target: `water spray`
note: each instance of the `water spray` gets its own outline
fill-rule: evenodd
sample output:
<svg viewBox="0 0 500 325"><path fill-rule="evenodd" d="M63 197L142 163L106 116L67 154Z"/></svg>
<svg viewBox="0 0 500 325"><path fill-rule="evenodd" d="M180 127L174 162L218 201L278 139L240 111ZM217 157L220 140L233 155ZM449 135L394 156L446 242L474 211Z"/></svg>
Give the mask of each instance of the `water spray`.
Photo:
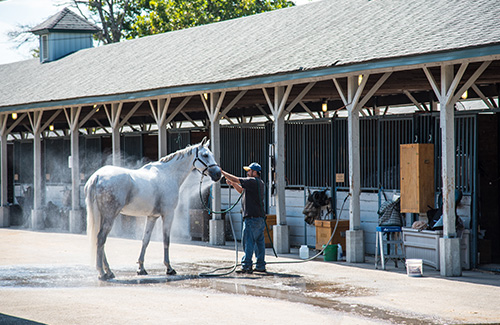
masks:
<svg viewBox="0 0 500 325"><path fill-rule="evenodd" d="M243 191L240 195L234 204L227 209L222 211L215 211L210 208L205 202L203 199L202 192L202 184L204 176L204 174L202 174L200 181L199 191L200 199L204 207L209 213L218 214L223 214L228 212L235 208L236 205L238 204L242 197L243 195Z"/></svg>

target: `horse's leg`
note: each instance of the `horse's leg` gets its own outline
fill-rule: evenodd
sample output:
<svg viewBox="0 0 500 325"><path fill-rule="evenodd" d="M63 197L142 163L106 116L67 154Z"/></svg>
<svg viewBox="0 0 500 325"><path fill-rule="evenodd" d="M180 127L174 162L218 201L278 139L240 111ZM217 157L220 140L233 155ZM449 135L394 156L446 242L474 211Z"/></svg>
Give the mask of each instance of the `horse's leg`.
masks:
<svg viewBox="0 0 500 325"><path fill-rule="evenodd" d="M107 261L106 255L104 249L103 251L103 265L105 273L107 279L111 279L115 278L115 276L113 272L111 270Z"/></svg>
<svg viewBox="0 0 500 325"><path fill-rule="evenodd" d="M97 256L96 267L99 273L99 280L103 280L103 281L114 278L115 276L112 271L111 271L105 255L104 246L108 235L111 230L115 217L110 218L105 218L101 227L101 229L98 234L97 243Z"/></svg>
<svg viewBox="0 0 500 325"><path fill-rule="evenodd" d="M169 253L170 233L171 227L174 215L172 213L165 215L162 217L163 221L163 232L164 254L164 264L167 268L167 275L175 275L176 271L171 267L169 259Z"/></svg>
<svg viewBox="0 0 500 325"><path fill-rule="evenodd" d="M141 252L138 261L139 266L137 272L138 275L146 275L148 274L144 267L144 263L145 253L150 240L155 223L157 219L157 217L153 217L149 216L151 217L147 217L147 220L144 233L143 235Z"/></svg>

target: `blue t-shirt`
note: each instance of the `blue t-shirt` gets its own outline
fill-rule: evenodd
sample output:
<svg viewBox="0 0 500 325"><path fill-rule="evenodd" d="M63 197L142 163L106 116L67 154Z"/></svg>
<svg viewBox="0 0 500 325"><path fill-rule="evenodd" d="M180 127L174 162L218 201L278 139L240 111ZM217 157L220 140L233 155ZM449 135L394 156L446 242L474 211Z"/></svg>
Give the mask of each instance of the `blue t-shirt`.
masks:
<svg viewBox="0 0 500 325"><path fill-rule="evenodd" d="M265 184L260 178L254 177L247 177L245 178L239 178L240 184L244 190L244 194L242 198L242 217L254 217L258 216L265 217L264 204Z"/></svg>

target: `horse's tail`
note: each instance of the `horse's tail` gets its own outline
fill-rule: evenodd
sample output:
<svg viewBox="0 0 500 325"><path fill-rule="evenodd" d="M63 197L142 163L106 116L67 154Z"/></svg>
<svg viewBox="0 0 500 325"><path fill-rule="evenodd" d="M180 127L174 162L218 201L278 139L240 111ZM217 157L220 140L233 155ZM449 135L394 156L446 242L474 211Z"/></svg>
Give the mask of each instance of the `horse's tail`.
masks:
<svg viewBox="0 0 500 325"><path fill-rule="evenodd" d="M97 239L101 226L101 214L98 206L96 194L96 185L98 180L98 176L94 173L87 182L84 188L86 200L87 214L87 235L90 242L91 262L94 265L96 261L97 249Z"/></svg>

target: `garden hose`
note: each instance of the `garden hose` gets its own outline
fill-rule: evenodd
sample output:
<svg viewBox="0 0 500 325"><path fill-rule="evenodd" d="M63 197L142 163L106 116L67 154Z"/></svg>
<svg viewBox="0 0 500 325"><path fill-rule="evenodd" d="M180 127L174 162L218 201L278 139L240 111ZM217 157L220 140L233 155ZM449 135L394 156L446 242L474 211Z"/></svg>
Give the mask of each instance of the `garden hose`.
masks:
<svg viewBox="0 0 500 325"><path fill-rule="evenodd" d="M211 272L203 273L199 273L199 276L204 277L215 277L228 275L234 272L238 266L241 266L241 263L238 263L238 246L231 217L229 217L231 227L235 244L236 257L235 262L232 266L219 268L216 269ZM266 262L266 264L292 264L309 262L310 261L321 255L328 246L332 240L336 232L339 220L341 220L337 217L335 226L331 236L328 241L326 245L325 244L320 252L309 258L303 260L293 261L282 261ZM341 207L340 211L339 216L341 215L345 204L350 195L349 193L345 198ZM229 270L228 272L222 273L214 273L223 270ZM234 203L233 207L236 205Z"/></svg>

